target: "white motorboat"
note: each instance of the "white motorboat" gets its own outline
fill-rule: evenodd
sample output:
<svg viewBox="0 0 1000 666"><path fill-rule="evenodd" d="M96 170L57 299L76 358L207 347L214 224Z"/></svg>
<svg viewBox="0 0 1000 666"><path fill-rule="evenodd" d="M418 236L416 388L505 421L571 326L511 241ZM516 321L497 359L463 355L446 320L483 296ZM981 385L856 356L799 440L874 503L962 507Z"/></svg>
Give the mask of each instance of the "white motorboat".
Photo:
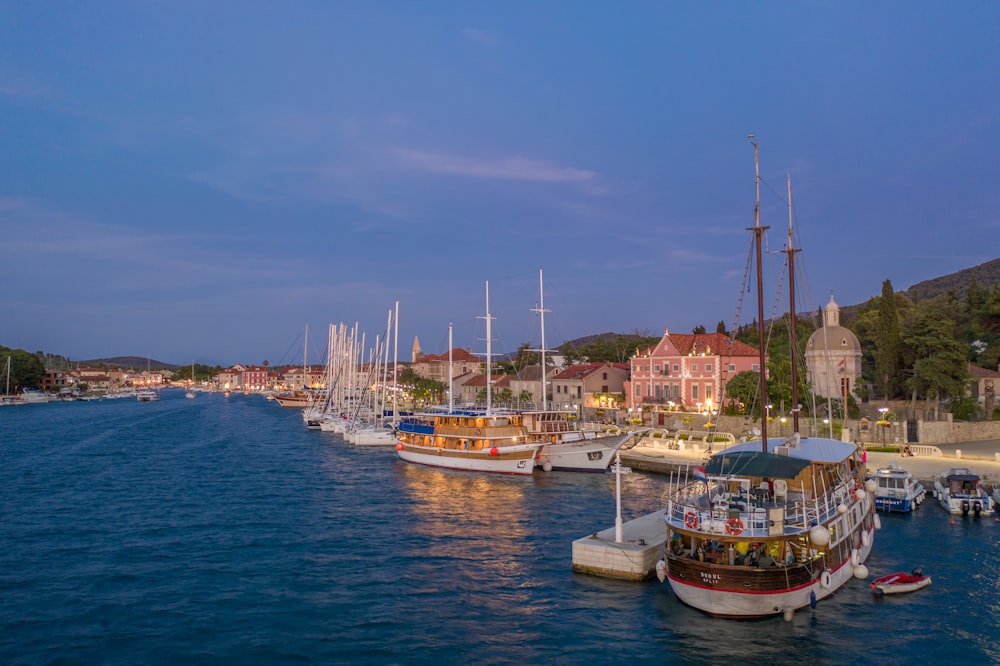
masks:
<svg viewBox="0 0 1000 666"><path fill-rule="evenodd" d="M875 492L875 508L880 511L893 512L908 512L916 509L924 500L926 492L921 483L909 472L900 468L894 460L888 467L880 468L871 477L878 485Z"/></svg>
<svg viewBox="0 0 1000 666"><path fill-rule="evenodd" d="M160 398L159 394L154 390L150 389L143 389L136 392L136 397L138 402L147 402L158 401Z"/></svg>
<svg viewBox="0 0 1000 666"><path fill-rule="evenodd" d="M934 493L943 508L953 515L972 516L990 515L994 514L994 505L991 497L980 484L981 479L968 468L952 468L944 475L934 479Z"/></svg>

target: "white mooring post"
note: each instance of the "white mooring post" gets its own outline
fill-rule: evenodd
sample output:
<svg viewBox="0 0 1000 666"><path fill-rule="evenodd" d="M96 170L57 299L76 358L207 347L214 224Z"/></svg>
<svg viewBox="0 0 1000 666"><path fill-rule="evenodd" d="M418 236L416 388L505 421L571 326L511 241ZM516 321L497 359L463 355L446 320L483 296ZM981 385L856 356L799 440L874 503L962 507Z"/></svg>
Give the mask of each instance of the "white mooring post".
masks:
<svg viewBox="0 0 1000 666"><path fill-rule="evenodd" d="M616 477L616 508L615 531L615 542L620 544L623 540L623 525L621 507L621 474L626 474L631 473L631 469L627 467L622 467L620 460L620 453L616 451L616 459L613 467Z"/></svg>

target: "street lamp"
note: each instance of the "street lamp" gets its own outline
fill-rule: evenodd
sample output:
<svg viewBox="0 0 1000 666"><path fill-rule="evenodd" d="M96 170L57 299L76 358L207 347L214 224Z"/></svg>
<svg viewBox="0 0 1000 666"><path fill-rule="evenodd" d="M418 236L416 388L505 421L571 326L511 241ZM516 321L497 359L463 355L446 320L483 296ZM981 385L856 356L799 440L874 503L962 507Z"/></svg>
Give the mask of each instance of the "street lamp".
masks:
<svg viewBox="0 0 1000 666"><path fill-rule="evenodd" d="M882 431L882 444L884 448L886 444L886 430L888 426L888 422L886 418L886 415L888 411L888 408L883 406L878 409L880 416L878 423Z"/></svg>

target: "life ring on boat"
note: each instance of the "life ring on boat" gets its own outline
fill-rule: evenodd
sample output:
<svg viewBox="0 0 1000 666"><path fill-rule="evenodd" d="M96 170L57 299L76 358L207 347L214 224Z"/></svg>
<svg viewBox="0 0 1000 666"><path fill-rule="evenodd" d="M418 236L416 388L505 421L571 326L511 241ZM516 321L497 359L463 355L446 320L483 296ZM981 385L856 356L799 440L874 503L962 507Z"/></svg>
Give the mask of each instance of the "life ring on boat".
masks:
<svg viewBox="0 0 1000 666"><path fill-rule="evenodd" d="M863 546L868 547L871 545L871 537L870 533L866 531L862 531L861 539Z"/></svg>
<svg viewBox="0 0 1000 666"><path fill-rule="evenodd" d="M480 435L482 434L481 429L477 428L475 429L475 433L476 435Z"/></svg>
<svg viewBox="0 0 1000 666"><path fill-rule="evenodd" d="M734 517L729 519L726 523L726 532L732 536L736 536L742 533L744 527L742 521L738 518Z"/></svg>
<svg viewBox="0 0 1000 666"><path fill-rule="evenodd" d="M822 574L820 580L820 585L825 589L830 589L832 582L832 578L830 572L826 569Z"/></svg>
<svg viewBox="0 0 1000 666"><path fill-rule="evenodd" d="M852 567L856 567L860 562L860 554L857 548L851 550L851 555L850 555Z"/></svg>
<svg viewBox="0 0 1000 666"><path fill-rule="evenodd" d="M690 529L696 529L698 525L698 517L696 513L692 512L689 512L685 514L684 522L686 527Z"/></svg>

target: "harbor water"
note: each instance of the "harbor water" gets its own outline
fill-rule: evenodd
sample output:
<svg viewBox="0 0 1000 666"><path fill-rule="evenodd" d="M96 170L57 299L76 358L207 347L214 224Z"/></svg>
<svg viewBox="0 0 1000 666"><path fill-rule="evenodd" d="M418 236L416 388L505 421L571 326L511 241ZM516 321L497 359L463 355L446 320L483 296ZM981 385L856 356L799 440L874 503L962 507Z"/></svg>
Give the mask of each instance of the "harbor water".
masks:
<svg viewBox="0 0 1000 666"><path fill-rule="evenodd" d="M614 475L537 472L526 478L444 471L400 462L392 448L368 449L348 445L338 436L304 429L298 410L283 409L259 396L204 394L186 401L181 391L166 390L158 402L126 400L4 407L0 417L0 664L362 663L381 664L517 663L522 664L657 663L698 664L1000 663L1000 523L990 519L953 519L930 499L913 515L884 515L868 565L873 577L920 566L934 578L931 587L909 595L876 598L867 581L853 580L829 600L785 618L739 621L713 619L682 605L664 583L614 581L571 572L571 541L614 524ZM660 508L665 478L635 472L622 478L623 513L626 520Z"/></svg>

